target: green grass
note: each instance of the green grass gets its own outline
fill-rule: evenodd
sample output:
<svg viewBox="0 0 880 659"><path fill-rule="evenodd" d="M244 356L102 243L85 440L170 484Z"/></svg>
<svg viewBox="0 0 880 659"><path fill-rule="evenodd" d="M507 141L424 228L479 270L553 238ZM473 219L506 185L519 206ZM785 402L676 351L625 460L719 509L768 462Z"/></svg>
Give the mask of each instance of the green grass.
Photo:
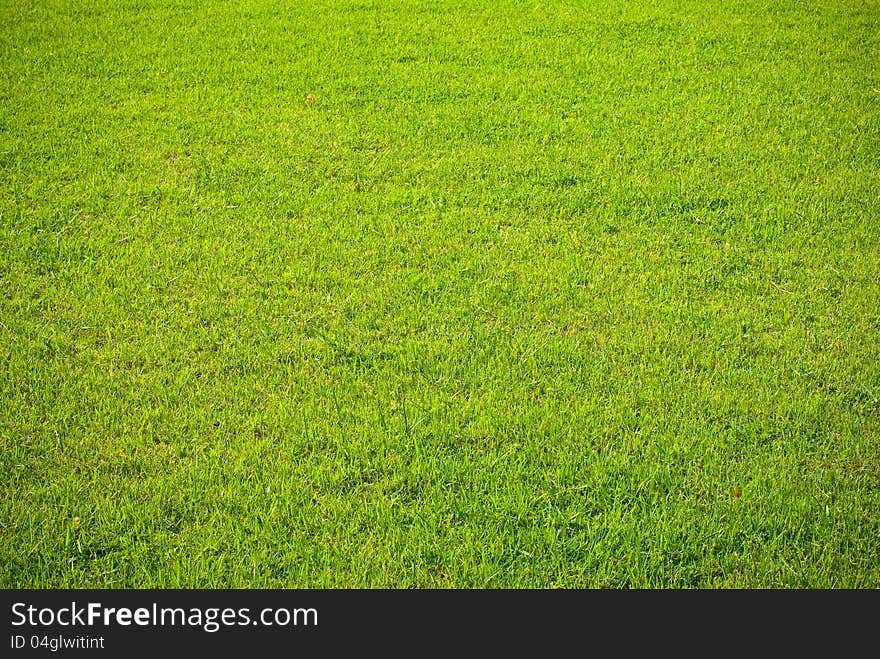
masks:
<svg viewBox="0 0 880 659"><path fill-rule="evenodd" d="M547 2L432 0L288 2L0 0L0 587L879 587L880 576L880 4L875 0L690 0Z"/></svg>

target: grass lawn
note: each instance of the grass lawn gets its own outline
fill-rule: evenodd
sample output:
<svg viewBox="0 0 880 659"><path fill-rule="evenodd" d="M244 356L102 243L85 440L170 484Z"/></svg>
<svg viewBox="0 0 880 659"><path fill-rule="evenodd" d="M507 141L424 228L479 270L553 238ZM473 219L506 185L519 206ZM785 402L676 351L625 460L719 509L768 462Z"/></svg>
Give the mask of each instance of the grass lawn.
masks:
<svg viewBox="0 0 880 659"><path fill-rule="evenodd" d="M0 587L689 587L878 588L880 577L880 7L878 0L697 0L609 1L367 0L309 1L0 0Z"/></svg>

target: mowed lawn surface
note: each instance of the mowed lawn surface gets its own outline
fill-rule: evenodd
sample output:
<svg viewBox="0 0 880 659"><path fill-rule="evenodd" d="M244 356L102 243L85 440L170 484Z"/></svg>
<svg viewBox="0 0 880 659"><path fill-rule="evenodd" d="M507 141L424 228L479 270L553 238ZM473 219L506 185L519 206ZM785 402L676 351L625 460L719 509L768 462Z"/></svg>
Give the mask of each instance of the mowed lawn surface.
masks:
<svg viewBox="0 0 880 659"><path fill-rule="evenodd" d="M879 587L880 565L880 4L874 0L579 2L448 1L200 2L0 0L0 585L8 587Z"/></svg>

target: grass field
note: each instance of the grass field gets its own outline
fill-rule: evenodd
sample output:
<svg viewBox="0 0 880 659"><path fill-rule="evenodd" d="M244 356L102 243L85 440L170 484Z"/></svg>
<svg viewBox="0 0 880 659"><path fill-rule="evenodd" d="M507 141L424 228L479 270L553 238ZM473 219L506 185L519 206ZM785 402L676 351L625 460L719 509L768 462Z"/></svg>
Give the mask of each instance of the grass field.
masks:
<svg viewBox="0 0 880 659"><path fill-rule="evenodd" d="M875 0L691 0L540 2L433 0L288 2L0 0L0 587L27 587L857 587L880 587L880 4Z"/></svg>

